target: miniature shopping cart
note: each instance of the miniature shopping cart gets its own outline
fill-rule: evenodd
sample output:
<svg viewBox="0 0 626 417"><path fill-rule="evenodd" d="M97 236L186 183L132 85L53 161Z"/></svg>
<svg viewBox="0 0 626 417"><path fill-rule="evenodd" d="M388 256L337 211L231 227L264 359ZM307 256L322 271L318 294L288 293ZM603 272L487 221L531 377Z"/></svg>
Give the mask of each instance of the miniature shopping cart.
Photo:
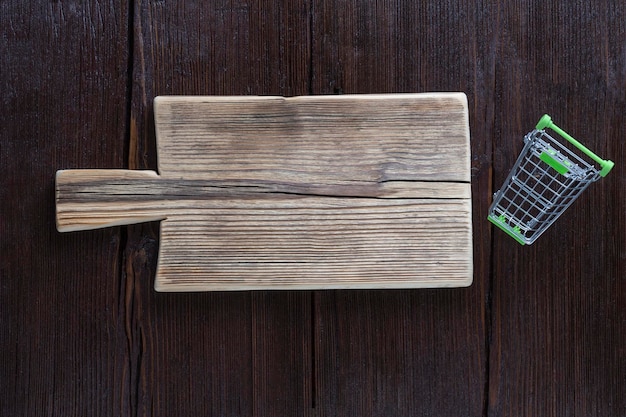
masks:
<svg viewBox="0 0 626 417"><path fill-rule="evenodd" d="M522 245L533 243L573 202L590 184L607 175L614 165L613 161L603 160L553 123L548 115L544 115L537 124L535 129L524 137L525 146L500 190L494 194L494 200L489 210L488 219ZM544 131L548 127L574 146L567 146ZM586 157L579 156L576 151L582 152ZM594 163L600 166L599 170Z"/></svg>

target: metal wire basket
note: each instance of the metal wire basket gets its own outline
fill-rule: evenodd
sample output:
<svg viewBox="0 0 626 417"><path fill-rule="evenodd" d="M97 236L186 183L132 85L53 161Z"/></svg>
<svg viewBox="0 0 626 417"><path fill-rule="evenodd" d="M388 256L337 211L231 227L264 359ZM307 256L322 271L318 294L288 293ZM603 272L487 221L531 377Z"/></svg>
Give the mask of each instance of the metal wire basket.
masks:
<svg viewBox="0 0 626 417"><path fill-rule="evenodd" d="M555 222L558 218L590 184L607 175L614 165L613 161L603 160L553 123L549 115L544 115L533 130L524 137L525 146L500 190L496 192L488 214L488 219L522 245L532 243ZM575 149L581 152L591 160L588 161L544 131L547 127L572 144ZM598 170L592 161L601 166Z"/></svg>

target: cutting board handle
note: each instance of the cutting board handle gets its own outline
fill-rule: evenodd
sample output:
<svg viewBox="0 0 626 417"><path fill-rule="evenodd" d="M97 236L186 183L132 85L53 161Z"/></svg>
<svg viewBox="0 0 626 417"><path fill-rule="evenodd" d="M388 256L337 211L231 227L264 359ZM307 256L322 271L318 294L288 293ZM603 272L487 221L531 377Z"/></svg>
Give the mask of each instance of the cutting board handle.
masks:
<svg viewBox="0 0 626 417"><path fill-rule="evenodd" d="M161 220L166 217L165 208L159 202L162 198L160 187L156 186L159 182L160 176L155 171L124 170L76 169L78 170L61 170L56 172L56 219L57 229L62 232L88 230L113 226L132 224L149 221Z"/></svg>

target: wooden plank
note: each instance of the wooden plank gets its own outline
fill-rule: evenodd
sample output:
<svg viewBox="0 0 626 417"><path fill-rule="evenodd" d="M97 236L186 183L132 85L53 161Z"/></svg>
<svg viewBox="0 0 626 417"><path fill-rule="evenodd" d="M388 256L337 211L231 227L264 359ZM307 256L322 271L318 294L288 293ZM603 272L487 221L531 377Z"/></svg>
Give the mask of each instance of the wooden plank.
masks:
<svg viewBox="0 0 626 417"><path fill-rule="evenodd" d="M155 111L159 148L160 177L150 171L61 171L57 176L57 215L59 230L75 230L164 219L161 232L161 250L155 288L164 291L187 291L277 288L328 288L465 286L471 282L472 273L467 103L464 94L441 93L437 94L281 98L267 97L193 97L158 98Z"/></svg>
<svg viewBox="0 0 626 417"><path fill-rule="evenodd" d="M305 196L253 190L228 190L228 186L209 185L196 191L175 182L164 187L168 194L158 187L158 176L151 171L80 170L60 172L57 178L58 192L57 216L63 229L74 230L139 221L167 219L161 224L161 241L157 285L164 286L163 290L195 291L202 290L246 289L274 285L282 288L351 287L462 286L471 275L471 229L468 224L470 209L469 184L425 191L426 195L435 192L439 196L424 198L354 198ZM133 188L130 180L144 180Z"/></svg>
<svg viewBox="0 0 626 417"><path fill-rule="evenodd" d="M194 213L196 209L217 209L230 207L233 200L243 200L246 207L265 200L284 201L275 205L275 210L286 210L306 203L306 197L336 197L333 201L341 201L350 206L350 199L338 199L344 197L380 199L420 199L429 204L435 199L445 204L447 200L470 199L470 185L465 183L443 182L414 182L396 181L358 185L329 185L273 183L269 181L178 180L164 178L153 171L143 170L108 170L86 169L82 170L60 170L56 174L57 228L63 232L85 230L166 219L172 213Z"/></svg>
<svg viewBox="0 0 626 417"><path fill-rule="evenodd" d="M461 297L458 291L465 293L469 290L359 291L336 290L316 293L315 306L318 313L315 320L317 363L316 375L317 411L320 415L333 415L337 410L354 415L420 415L432 410L438 410L437 415L454 416L462 410L462 414L469 415L471 410L480 410L483 406L482 370L484 357L480 355L481 339L475 336L480 333L480 322L476 321L480 308L471 297Z"/></svg>
<svg viewBox="0 0 626 417"><path fill-rule="evenodd" d="M254 355L252 359L252 385L255 391L253 407L251 415L260 416L309 415L313 414L313 392L312 369L313 357L311 305L311 293L303 291L258 291L251 293L252 305L252 345Z"/></svg>
<svg viewBox="0 0 626 417"><path fill-rule="evenodd" d="M444 181L469 182L469 135L467 101L463 93L305 96L288 98L274 97L156 97L155 102L155 119L159 160L159 173L165 177L235 180L254 180L319 185L399 181Z"/></svg>
<svg viewBox="0 0 626 417"><path fill-rule="evenodd" d="M553 225L529 248L523 248L497 228L493 228L493 337L490 344L489 408L492 415L549 415L626 416L626 399L623 381L626 374L626 335L624 331L626 298L626 218L624 208L626 183L623 139L626 135L623 119L626 105L622 92L626 86L623 38L626 33L626 3L579 6L565 2L554 8L538 2L532 9L518 4L501 9L496 19L503 26L498 43L495 85L499 86L495 105L504 111L496 117L499 134L494 137L493 183L496 189L502 184L523 145L522 138L544 112L549 112L560 125L587 146L615 161L617 167L607 177L591 185ZM544 36L526 36L533 28L549 26L554 30ZM567 25L556 24L563 16L567 16Z"/></svg>
<svg viewBox="0 0 626 417"><path fill-rule="evenodd" d="M365 201L350 199L335 200L309 198L284 201L273 199L268 203L257 201L235 201L222 207L205 210L201 207L162 222L160 261L157 290L181 291L214 289L218 290L263 288L384 288L466 286L471 279L471 249L467 243L472 239L468 221L470 207L469 201L442 200L414 201L409 200ZM211 253L210 258L201 255Z"/></svg>
<svg viewBox="0 0 626 417"><path fill-rule="evenodd" d="M124 166L127 122L128 1L72 2L29 2L9 0L0 3L0 92L0 262L0 414L4 416L63 415L131 415L134 394L132 342L125 330L133 308L125 303L126 288L121 268L124 237L118 228L75 234L59 234L54 231L54 172L61 167L75 168Z"/></svg>
<svg viewBox="0 0 626 417"><path fill-rule="evenodd" d="M137 385L137 415L172 416L307 416L310 409L311 317L310 294L300 291L217 292L186 294L163 294L152 291L159 240L159 223L128 227L127 259L133 260L133 282L143 290L136 291L133 306L144 315L133 314L137 337L142 343L143 355L133 365L140 369L143 377ZM282 0L269 2L229 1L222 0L203 2L136 1L134 21L136 33L133 58L132 125L128 169L158 170L152 98L159 95L300 95L308 93L308 25L310 2L306 0ZM141 263L147 259L155 263Z"/></svg>
<svg viewBox="0 0 626 417"><path fill-rule="evenodd" d="M348 5L343 1L323 0L316 3L313 11L312 94L442 91L465 91L468 96L472 141L472 190L474 283L467 289L383 291L379 290L315 291L315 351L316 411L318 415L382 416L399 415L435 416L488 415L486 381L489 284L491 261L488 228L480 227L490 191L492 154L489 142L495 133L493 100L494 46L497 42L494 10L507 4L443 1L414 2L390 0L357 2Z"/></svg>

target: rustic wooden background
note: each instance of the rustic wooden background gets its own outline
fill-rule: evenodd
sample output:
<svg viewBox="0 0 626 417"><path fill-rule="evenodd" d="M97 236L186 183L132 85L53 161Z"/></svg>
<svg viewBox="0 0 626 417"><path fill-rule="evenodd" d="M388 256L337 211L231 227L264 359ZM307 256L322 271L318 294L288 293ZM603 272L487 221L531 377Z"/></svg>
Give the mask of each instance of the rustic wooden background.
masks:
<svg viewBox="0 0 626 417"><path fill-rule="evenodd" d="M9 0L0 2L0 414L4 416L432 416L626 416L626 3L614 1L434 1L384 0L172 1L168 0L72 1ZM181 294L155 293L152 289L158 241L158 223L68 234L57 234L54 223L54 173L61 168L156 168L152 100L157 94L285 95L464 91L469 96L471 125L475 282L469 289L381 291L249 292ZM617 166L608 177L593 185L557 224L531 247L522 247L484 220L492 193L501 184L522 147L522 137L544 113Z"/></svg>

